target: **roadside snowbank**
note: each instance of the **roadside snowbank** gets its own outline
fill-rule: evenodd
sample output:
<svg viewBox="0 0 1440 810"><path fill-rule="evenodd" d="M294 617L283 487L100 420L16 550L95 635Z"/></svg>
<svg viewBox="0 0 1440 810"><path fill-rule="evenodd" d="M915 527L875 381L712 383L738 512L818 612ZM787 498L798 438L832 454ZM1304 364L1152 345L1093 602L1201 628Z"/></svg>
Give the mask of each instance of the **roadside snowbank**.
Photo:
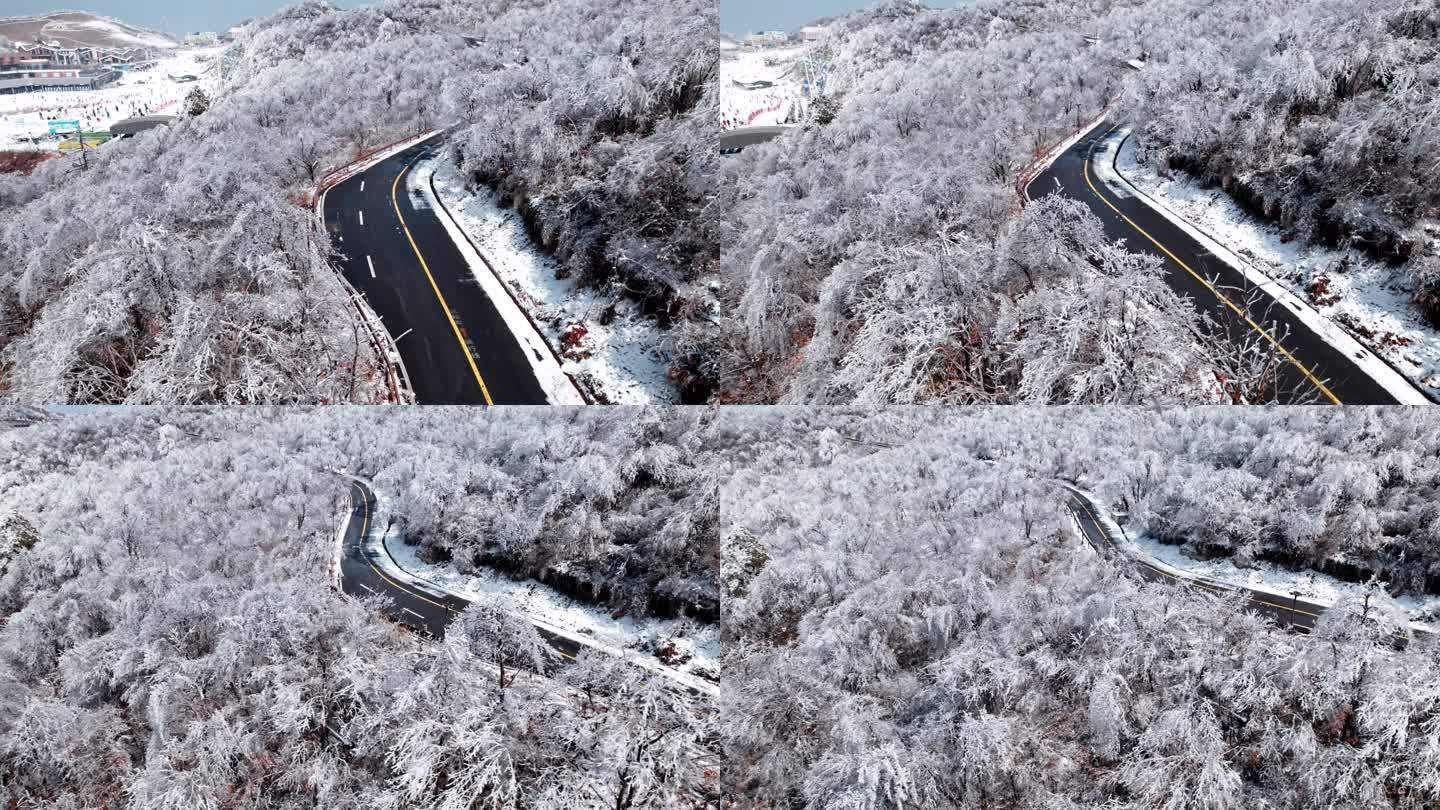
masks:
<svg viewBox="0 0 1440 810"><path fill-rule="evenodd" d="M544 340L559 353L562 371L579 381L595 398L609 404L674 403L677 392L668 379L668 337L640 313L638 305L627 299L616 301L596 290L581 288L571 279L556 279L555 262L537 250L531 242L517 213L500 207L492 191L468 192L458 169L450 161L435 158L418 167L427 179L433 171L434 187L455 222L482 253L543 334ZM490 276L484 265L474 268L477 276ZM612 305L615 313L608 323L601 322ZM465 238L456 241L465 252Z"/></svg>
<svg viewBox="0 0 1440 810"><path fill-rule="evenodd" d="M650 654L667 640L681 641L676 647L690 647L694 654L689 661L670 668L685 673L699 675L701 671L719 674L719 636L716 628L679 620L614 618L602 609L575 600L536 580L515 581L492 572L474 576L463 574L448 565L423 562L418 555L418 546L406 544L393 531L384 537L385 548L400 567L441 587L448 592L473 600L483 594L502 595L520 612L533 620L583 634L607 646Z"/></svg>
<svg viewBox="0 0 1440 810"><path fill-rule="evenodd" d="M1087 490L1062 482L1062 486L1080 495L1090 508L1092 515L1123 553L1145 562L1155 568L1183 580L1205 580L1289 599L1299 590L1299 597L1309 603L1330 607L1347 595L1364 595L1364 584L1350 583L1320 572L1296 571L1259 560L1252 567L1241 568L1228 558L1203 561L1184 555L1183 546L1165 545L1145 532L1126 532L1101 505L1100 499ZM1394 598L1382 592L1381 597L1389 602L1419 630L1440 633L1440 596Z"/></svg>
<svg viewBox="0 0 1440 810"><path fill-rule="evenodd" d="M362 540L373 558L389 576L413 590L438 600L447 594L474 601L480 592L503 595L516 610L539 628L651 671L698 694L719 697L719 628L673 620L648 620L614 619L596 607L579 603L534 580L515 582L499 577L466 577L448 566L424 563L393 527L386 496L369 481L337 469L336 474L369 487L375 498L369 531ZM656 653L667 643L672 651L690 654L686 660L666 664Z"/></svg>
<svg viewBox="0 0 1440 810"><path fill-rule="evenodd" d="M1347 582L1326 574L1312 571L1295 571L1264 561L1256 561L1252 566L1241 568L1228 558L1201 561L1187 556L1181 546L1163 544L1146 532L1140 532L1131 542L1138 551L1171 567L1191 574L1287 598L1298 591L1301 599L1331 606L1346 596L1364 595L1365 584ZM1440 596L1420 597L1392 597L1382 591L1380 596L1391 603L1412 622L1432 631L1440 632Z"/></svg>
<svg viewBox="0 0 1440 810"><path fill-rule="evenodd" d="M587 404L576 383L566 372L558 355L539 328L521 308L518 298L513 296L505 281L492 271L492 263L480 254L454 219L449 209L438 200L433 180L435 165L432 161L408 178L407 185L411 191L418 192L421 198L414 205L432 209L465 260L481 289L494 305L508 329L524 348L524 355L545 395L548 403L556 405L583 405Z"/></svg>
<svg viewBox="0 0 1440 810"><path fill-rule="evenodd" d="M1157 211L1191 233L1216 255L1274 294L1328 341L1355 358L1357 353L1342 344L1357 341L1370 351L1356 358L1365 371L1405 404L1431 404L1417 388L1440 400L1440 331L1427 325L1421 312L1411 301L1411 291L1397 283L1394 270L1354 249L1336 250L1284 240L1276 226L1254 219L1221 189L1204 189L1182 173L1167 178L1136 162L1134 137L1128 139L1115 157L1114 144L1128 129L1106 142L1106 153L1092 164L1116 193L1127 192L1127 181L1151 198ZM1111 156L1123 177L1113 176ZM1349 341L1331 339L1337 333ZM1218 250L1211 244L1217 240L1223 245ZM1388 365L1373 354L1384 357Z"/></svg>

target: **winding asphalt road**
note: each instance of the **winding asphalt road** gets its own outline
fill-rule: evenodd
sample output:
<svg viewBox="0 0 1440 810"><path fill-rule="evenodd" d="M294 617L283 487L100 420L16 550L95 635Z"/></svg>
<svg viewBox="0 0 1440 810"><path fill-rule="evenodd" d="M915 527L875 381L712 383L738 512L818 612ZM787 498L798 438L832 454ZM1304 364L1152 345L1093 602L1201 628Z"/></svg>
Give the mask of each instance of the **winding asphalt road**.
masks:
<svg viewBox="0 0 1440 810"><path fill-rule="evenodd" d="M1091 163L1098 149L1116 126L1102 120L1026 186L1026 195L1033 199L1056 192L1084 202L1100 218L1109 239L1124 241L1131 250L1154 254L1164 260L1166 282L1218 323L1217 327L1233 340L1256 334L1277 346L1282 355L1276 387L1282 402L1317 402L1323 404L1395 404L1395 398L1360 369L1352 359L1316 335L1302 320L1262 289L1257 290L1259 302L1247 309L1241 291L1250 287L1240 273L1205 249L1202 245L1130 192L1118 193L1101 181Z"/></svg>
<svg viewBox="0 0 1440 810"><path fill-rule="evenodd" d="M766 142L775 138L796 127L792 126L772 125L763 125L759 126L748 126L720 132L720 150L722 154L733 154L742 151L744 147Z"/></svg>
<svg viewBox="0 0 1440 810"><path fill-rule="evenodd" d="M346 593L358 597L382 596L389 600L385 608L387 615L397 622L441 639L450 620L470 604L467 600L453 595L396 580L384 573L377 557L383 552L367 546L383 545L364 542L372 533L388 531L388 527L373 525L371 518L375 511L375 495L365 484L351 480L349 492L352 509L341 556L340 579L342 590ZM581 645L538 626L537 631L565 662L573 662Z"/></svg>
<svg viewBox="0 0 1440 810"><path fill-rule="evenodd" d="M1100 508L1088 498L1067 487L1069 496L1066 505L1078 521L1086 541L1102 555L1130 563L1145 580L1191 585L1218 594L1243 593L1249 598L1249 607L1256 612L1272 617L1280 624L1289 626L1306 633L1313 629L1325 606L1295 598L1286 598L1233 585L1219 583L1202 578L1183 578L1124 551L1125 540L1110 533L1097 517Z"/></svg>
<svg viewBox="0 0 1440 810"><path fill-rule="evenodd" d="M420 404L546 404L546 398L521 345L474 277L466 261L423 196L406 188L412 166L435 152L440 134L382 161L329 190L323 205L324 220L346 278L367 300L396 342Z"/></svg>

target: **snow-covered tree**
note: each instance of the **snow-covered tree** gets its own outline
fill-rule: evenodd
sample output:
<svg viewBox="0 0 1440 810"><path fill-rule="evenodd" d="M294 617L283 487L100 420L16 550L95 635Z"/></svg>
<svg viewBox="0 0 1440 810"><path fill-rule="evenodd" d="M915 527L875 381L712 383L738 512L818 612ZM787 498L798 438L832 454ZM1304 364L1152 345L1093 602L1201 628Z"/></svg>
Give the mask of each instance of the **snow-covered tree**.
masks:
<svg viewBox="0 0 1440 810"><path fill-rule="evenodd" d="M497 667L497 685L500 690L506 689L514 679L514 669L518 667L534 673L545 674L555 653L540 635L534 624L505 599L495 596L470 603L465 610L456 616L447 637L464 646L474 656Z"/></svg>

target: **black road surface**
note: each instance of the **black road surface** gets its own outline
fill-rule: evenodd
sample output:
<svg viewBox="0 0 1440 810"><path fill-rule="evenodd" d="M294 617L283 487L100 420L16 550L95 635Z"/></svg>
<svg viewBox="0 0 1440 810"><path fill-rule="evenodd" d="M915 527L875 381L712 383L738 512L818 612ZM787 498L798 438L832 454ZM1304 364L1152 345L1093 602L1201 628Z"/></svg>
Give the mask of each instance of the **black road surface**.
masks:
<svg viewBox="0 0 1440 810"><path fill-rule="evenodd" d="M743 127L733 130L725 131L720 134L720 151L725 154L732 154L741 151L744 147L759 144L776 138L794 127L773 125Z"/></svg>
<svg viewBox="0 0 1440 810"><path fill-rule="evenodd" d="M434 153L437 141L433 138L389 158L330 189L324 203L324 219L344 275L367 300L397 344L420 404L543 404L547 401L520 344L473 276L471 270L435 214L418 194L407 190L408 173L416 162Z"/></svg>
<svg viewBox="0 0 1440 810"><path fill-rule="evenodd" d="M1190 298L1197 307L1211 316L1231 339L1266 333L1289 354L1281 364L1276 388L1282 401L1330 404L1393 404L1396 400L1343 353L1321 339L1293 313L1262 289L1257 291L1258 302L1245 311L1247 283L1238 272L1203 248L1198 242L1132 194L1120 196L1099 181L1091 161L1099 146L1115 126L1101 121L1028 185L1025 193L1033 199L1057 192L1084 202L1101 220L1108 238L1124 241L1132 251L1151 253L1165 261L1166 281L1178 292Z"/></svg>
<svg viewBox="0 0 1440 810"><path fill-rule="evenodd" d="M358 597L382 596L389 600L385 612L395 621L441 639L450 620L470 604L466 599L392 579L383 572L375 556L384 552L368 550L364 541L373 531L385 532L388 527L374 525L371 520L375 505L374 493L362 483L350 480L351 516L344 542L341 563L341 583L343 592ZM537 631L559 654L567 663L573 661L581 646L575 642L538 627Z"/></svg>
<svg viewBox="0 0 1440 810"><path fill-rule="evenodd" d="M1144 579L1191 585L1216 593L1225 594L1239 592L1246 594L1249 599L1249 607L1256 612L1272 617L1280 624L1290 626L1303 632L1309 632L1326 607L1295 598L1285 598L1240 587L1201 579L1197 580L1181 579L1163 569L1123 552L1121 546L1124 540L1107 532L1096 516L1096 507L1084 497L1067 488L1069 499L1066 504L1076 518L1087 542L1099 552L1111 558L1129 562Z"/></svg>

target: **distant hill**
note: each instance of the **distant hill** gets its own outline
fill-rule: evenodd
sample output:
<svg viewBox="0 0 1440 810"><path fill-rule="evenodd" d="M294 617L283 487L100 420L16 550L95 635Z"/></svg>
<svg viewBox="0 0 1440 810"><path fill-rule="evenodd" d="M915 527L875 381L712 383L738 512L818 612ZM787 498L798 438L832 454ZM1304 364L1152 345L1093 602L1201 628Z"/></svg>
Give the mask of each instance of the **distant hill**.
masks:
<svg viewBox="0 0 1440 810"><path fill-rule="evenodd" d="M64 11L43 15L0 18L0 40L9 40L16 43L26 43L58 41L63 47L108 47L123 48L143 46L165 49L177 48L179 44L174 38L158 32L130 25L120 21L88 12L76 11Z"/></svg>

